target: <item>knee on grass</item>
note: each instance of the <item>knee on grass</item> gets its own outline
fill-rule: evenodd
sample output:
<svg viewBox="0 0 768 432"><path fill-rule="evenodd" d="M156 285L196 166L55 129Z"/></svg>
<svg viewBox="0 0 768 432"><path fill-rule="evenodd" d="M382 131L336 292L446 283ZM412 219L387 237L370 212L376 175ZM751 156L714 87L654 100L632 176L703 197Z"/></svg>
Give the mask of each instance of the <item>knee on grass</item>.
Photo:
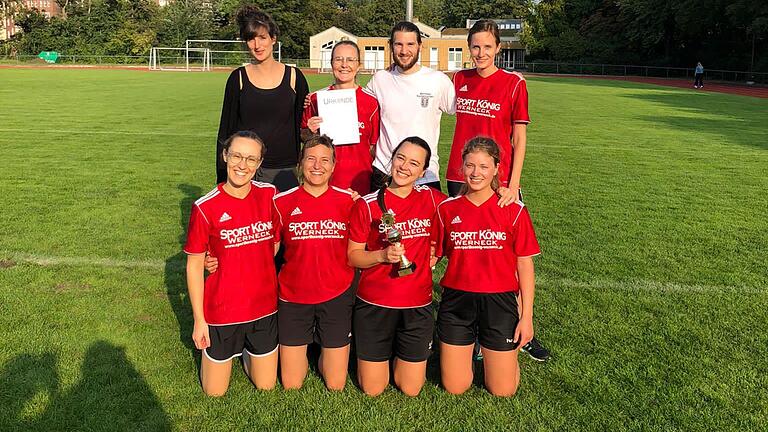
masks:
<svg viewBox="0 0 768 432"><path fill-rule="evenodd" d="M460 395L466 392L472 385L472 381L466 382L460 382L456 381L444 380L443 385L444 389L449 393L455 395Z"/></svg>
<svg viewBox="0 0 768 432"><path fill-rule="evenodd" d="M492 384L486 383L486 387L489 392L493 395L499 397L511 397L515 395L517 391L518 387L517 385L507 384Z"/></svg>

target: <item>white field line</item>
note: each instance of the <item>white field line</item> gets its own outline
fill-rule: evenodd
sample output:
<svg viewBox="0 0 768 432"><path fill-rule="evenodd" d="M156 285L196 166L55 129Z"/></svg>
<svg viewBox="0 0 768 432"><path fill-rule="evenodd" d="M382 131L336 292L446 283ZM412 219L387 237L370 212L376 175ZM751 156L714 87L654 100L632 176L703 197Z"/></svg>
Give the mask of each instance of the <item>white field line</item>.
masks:
<svg viewBox="0 0 768 432"><path fill-rule="evenodd" d="M692 285L679 283L637 279L626 281L616 281L600 279L586 282L567 279L553 278L542 276L536 276L536 283L537 287L554 287L563 287L595 291L649 291L663 293L687 292L692 293L696 292L703 293L731 292L746 293L768 294L768 288L761 288L753 286L741 285L712 285L696 284Z"/></svg>
<svg viewBox="0 0 768 432"><path fill-rule="evenodd" d="M85 266L109 268L143 268L155 270L163 270L166 265L165 261L159 260L114 259L112 258L87 257L72 257L50 256L9 252L0 252L0 258L4 257L16 262L33 264L41 266L57 266L61 265L78 266Z"/></svg>
<svg viewBox="0 0 768 432"><path fill-rule="evenodd" d="M728 292L768 294L768 288L762 288L751 286L707 285L699 284L692 285L639 279L628 281L596 280L587 282L556 278L551 278L539 275L536 279L537 286L546 289L556 289L560 287L583 290L598 291L648 291L660 293L705 293ZM0 259L9 259L18 263L25 263L43 266L59 266L63 265L76 266L86 266L108 268L141 268L161 271L166 269L168 265L165 260L141 260L88 257L65 257L18 253L6 251L0 251ZM170 263L170 267L181 270L185 265L175 259Z"/></svg>
<svg viewBox="0 0 768 432"><path fill-rule="evenodd" d="M38 130L26 128L27 129L0 128L0 133L5 132L21 133L38 134L42 133L63 134L75 134L98 135L125 135L148 136L174 136L187 137L208 138L212 138L213 134L208 134L200 133L196 134L192 133L170 132L154 131L127 131L111 130L107 131L91 130L74 130L52 129L46 129Z"/></svg>

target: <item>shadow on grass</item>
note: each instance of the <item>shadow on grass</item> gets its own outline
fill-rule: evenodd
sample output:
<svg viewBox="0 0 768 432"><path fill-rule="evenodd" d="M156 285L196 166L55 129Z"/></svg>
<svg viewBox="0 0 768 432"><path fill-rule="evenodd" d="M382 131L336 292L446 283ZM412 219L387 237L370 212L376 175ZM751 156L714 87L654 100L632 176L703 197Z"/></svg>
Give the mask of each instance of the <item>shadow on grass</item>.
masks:
<svg viewBox="0 0 768 432"><path fill-rule="evenodd" d="M755 101L722 97L715 99L713 95L691 94L680 91L656 91L640 94L625 95L625 97L667 106L685 115L677 116L673 115L659 116L648 115L640 116L639 119L647 122L665 125L670 128L686 132L696 132L722 136L725 142L768 151L768 142L765 138L768 128L765 121L765 112L768 106L764 101L759 100ZM696 143L686 143L691 145Z"/></svg>
<svg viewBox="0 0 768 432"><path fill-rule="evenodd" d="M184 194L179 204L179 224L181 228L181 233L179 237L179 252L166 259L165 264L164 280L168 299L177 321L179 330L179 340L190 352L199 367L200 354L196 349L191 338L193 327L192 309L188 299L185 274L186 255L182 250L186 240L187 226L192 205L202 194L200 187L187 184L178 184L178 189Z"/></svg>
<svg viewBox="0 0 768 432"><path fill-rule="evenodd" d="M129 361L123 349L104 341L99 341L89 347L81 367L80 380L70 389L62 391L57 368L57 356L53 353L19 355L8 362L0 375L0 413L0 430L42 430L47 431L62 430L95 430L128 431L142 430L165 431L171 429L169 419L156 397L144 379Z"/></svg>

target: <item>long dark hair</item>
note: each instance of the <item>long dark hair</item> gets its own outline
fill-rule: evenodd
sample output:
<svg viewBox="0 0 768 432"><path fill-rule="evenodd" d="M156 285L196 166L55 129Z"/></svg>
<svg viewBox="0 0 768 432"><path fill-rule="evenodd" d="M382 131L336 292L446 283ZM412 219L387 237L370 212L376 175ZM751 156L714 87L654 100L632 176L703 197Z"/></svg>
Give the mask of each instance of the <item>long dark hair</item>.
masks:
<svg viewBox="0 0 768 432"><path fill-rule="evenodd" d="M493 158L494 162L494 166L498 167L500 160L500 150L496 142L492 138L486 137L475 137L467 142L462 151L462 161L464 162L469 154L476 152L484 152ZM491 182L491 188L495 191L497 191L500 185L497 172L494 176ZM465 195L469 190L466 182L463 183L459 192L460 195Z"/></svg>

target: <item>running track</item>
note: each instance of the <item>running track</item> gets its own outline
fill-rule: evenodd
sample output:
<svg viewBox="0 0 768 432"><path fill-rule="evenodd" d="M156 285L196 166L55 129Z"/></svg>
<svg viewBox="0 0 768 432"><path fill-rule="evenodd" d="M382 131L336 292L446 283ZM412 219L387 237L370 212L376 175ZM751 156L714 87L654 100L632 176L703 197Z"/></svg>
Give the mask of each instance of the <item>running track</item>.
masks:
<svg viewBox="0 0 768 432"><path fill-rule="evenodd" d="M750 86L717 82L711 83L705 82L704 89L694 89L692 80L644 77L620 76L602 76L580 75L566 75L562 74L558 75L548 74L527 74L525 75L548 77L555 76L569 78L603 79L634 82L686 89L697 92L712 92L723 93L762 98L768 98L768 87L756 86Z"/></svg>

